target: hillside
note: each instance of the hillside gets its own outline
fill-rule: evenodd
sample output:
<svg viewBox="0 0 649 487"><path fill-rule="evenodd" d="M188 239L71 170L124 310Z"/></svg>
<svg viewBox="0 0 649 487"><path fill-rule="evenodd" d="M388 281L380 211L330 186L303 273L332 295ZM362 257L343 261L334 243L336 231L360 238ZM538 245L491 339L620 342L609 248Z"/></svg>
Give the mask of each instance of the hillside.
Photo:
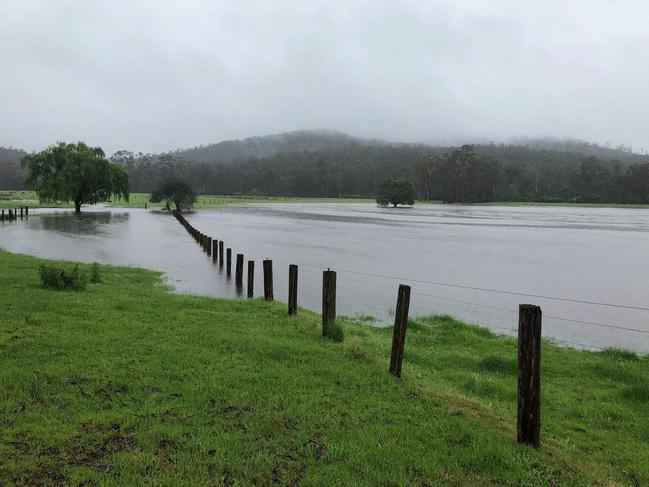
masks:
<svg viewBox="0 0 649 487"><path fill-rule="evenodd" d="M229 163L238 159L246 159L251 157L260 158L269 157L279 153L284 153L308 151L323 151L341 148L355 144L366 145L377 145L381 142L365 139L357 138L340 132L328 130L301 130L291 132L262 136L256 136L238 140L229 140L192 148L177 150L167 153L176 157L195 162Z"/></svg>

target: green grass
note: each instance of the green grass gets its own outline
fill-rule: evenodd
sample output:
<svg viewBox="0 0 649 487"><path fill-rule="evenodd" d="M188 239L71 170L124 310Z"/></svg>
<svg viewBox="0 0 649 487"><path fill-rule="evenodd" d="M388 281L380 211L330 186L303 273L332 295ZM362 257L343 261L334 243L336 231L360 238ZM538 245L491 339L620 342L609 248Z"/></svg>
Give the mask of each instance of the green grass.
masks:
<svg viewBox="0 0 649 487"><path fill-rule="evenodd" d="M649 361L630 352L613 350L597 353L571 350L543 343L543 445L539 451L515 444L515 341L445 317L426 318L409 324L402 380L396 380L386 372L392 330L371 327L346 317L339 320L346 333L343 344L321 338L319 316L302 309L297 317L288 317L284 305L257 300L227 300L171 294L158 273L141 269L101 266L102 283L89 285L85 292L47 290L40 285L38 267L42 260L0 251L0 484L149 485L482 485L493 484L530 485L649 484L649 394L646 387Z"/></svg>
<svg viewBox="0 0 649 487"><path fill-rule="evenodd" d="M375 199L367 198L317 198L266 196L238 196L216 195L200 195L195 205L196 208L206 208L217 207L230 204L261 203L375 203ZM28 206L32 208L73 208L72 203L52 204L41 204L35 192L31 191L0 191L0 208L15 208L21 206ZM545 206L599 208L649 208L649 204L617 204L579 203L505 202L476 203L477 206L501 206L510 207L537 206L541 207ZM143 208L146 202L149 208L157 208L165 206L161 203L149 203L149 193L132 193L128 202L122 199L117 199L105 204L115 207ZM422 202L419 204L443 204L437 201Z"/></svg>

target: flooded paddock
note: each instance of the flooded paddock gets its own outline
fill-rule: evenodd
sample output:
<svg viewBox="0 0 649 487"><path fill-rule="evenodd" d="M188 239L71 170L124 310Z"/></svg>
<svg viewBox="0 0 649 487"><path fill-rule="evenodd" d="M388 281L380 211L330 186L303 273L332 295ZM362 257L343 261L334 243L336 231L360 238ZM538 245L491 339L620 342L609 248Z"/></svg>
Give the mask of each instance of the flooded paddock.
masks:
<svg viewBox="0 0 649 487"><path fill-rule="evenodd" d="M184 215L192 225L233 249L233 272L230 278L207 256L173 217L158 210L91 208L79 215L63 210L38 210L29 219L0 224L0 248L42 257L145 267L163 271L178 292L233 297L239 296L234 284L234 261L237 253L243 253L246 260L255 260L255 296L263 294L262 259L274 260L275 299L286 301L289 264L299 264L299 305L319 312L321 304L322 271L329 268L338 272L337 306L339 314L372 316L379 322L391 321L399 282L412 285L411 315L448 314L489 327L503 334L516 329L519 303L539 304L544 311L543 334L574 345L594 347L617 346L649 352L649 209L419 205L412 208L379 208L372 204L272 203L199 210Z"/></svg>

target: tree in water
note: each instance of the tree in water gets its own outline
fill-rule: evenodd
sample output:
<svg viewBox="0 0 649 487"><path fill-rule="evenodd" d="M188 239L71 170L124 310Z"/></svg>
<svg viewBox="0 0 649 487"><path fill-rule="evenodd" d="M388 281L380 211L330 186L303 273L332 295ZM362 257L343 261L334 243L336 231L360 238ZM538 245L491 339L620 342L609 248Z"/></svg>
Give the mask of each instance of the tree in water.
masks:
<svg viewBox="0 0 649 487"><path fill-rule="evenodd" d="M413 185L410 182L403 178L399 178L397 179L389 179L384 181L376 198L376 203L382 206L392 205L396 208L398 204L405 205L413 205L415 192Z"/></svg>
<svg viewBox="0 0 649 487"><path fill-rule="evenodd" d="M48 203L75 202L75 213L80 213L82 204L93 204L109 200L113 197L120 197L129 200L129 182L127 173L119 165L108 162L102 148L89 146L83 142L73 143L60 142L37 153L25 156L20 163L28 172L26 184L35 189L39 197L39 201Z"/></svg>
<svg viewBox="0 0 649 487"><path fill-rule="evenodd" d="M169 211L171 203L174 203L176 210L180 212L191 207L196 200L197 194L187 181L178 177L168 177L157 184L151 195L150 201L156 203L164 200L167 208Z"/></svg>

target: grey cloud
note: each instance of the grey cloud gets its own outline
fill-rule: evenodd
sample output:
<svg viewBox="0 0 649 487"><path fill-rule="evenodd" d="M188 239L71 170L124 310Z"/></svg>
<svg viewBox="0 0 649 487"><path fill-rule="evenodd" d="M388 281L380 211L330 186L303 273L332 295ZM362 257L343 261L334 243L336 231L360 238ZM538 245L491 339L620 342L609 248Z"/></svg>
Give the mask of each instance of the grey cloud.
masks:
<svg viewBox="0 0 649 487"><path fill-rule="evenodd" d="M3 2L0 35L0 143L33 150L58 140L86 140L111 152L120 148L154 151L301 128L332 128L352 133L400 140L431 141L466 136L499 139L520 135L556 135L649 148L646 137L649 63L647 59L649 3L622 1L523 2L517 1L266 1L48 1Z"/></svg>

